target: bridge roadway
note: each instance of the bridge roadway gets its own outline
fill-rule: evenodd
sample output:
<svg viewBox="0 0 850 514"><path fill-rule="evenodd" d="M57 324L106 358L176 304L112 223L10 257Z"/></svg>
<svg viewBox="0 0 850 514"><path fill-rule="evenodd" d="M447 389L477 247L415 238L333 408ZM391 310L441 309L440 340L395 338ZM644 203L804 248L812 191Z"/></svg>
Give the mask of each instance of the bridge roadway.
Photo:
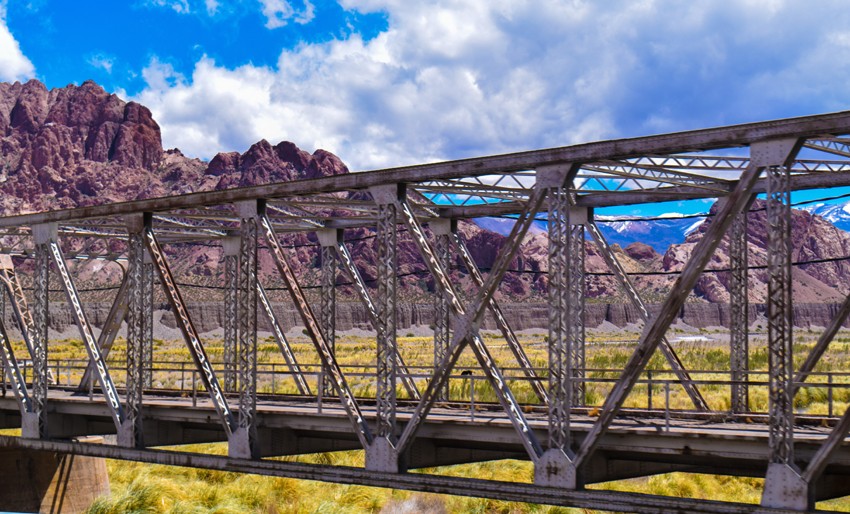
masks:
<svg viewBox="0 0 850 514"><path fill-rule="evenodd" d="M698 414L657 411L625 410L601 441L599 449L584 470L583 477L588 484L676 471L764 477L768 460L768 431L763 415L733 416L726 413ZM409 454L408 469L503 459L528 459L509 420L493 405L479 403L473 411L468 404L444 405L435 408L426 421ZM267 397L258 401L258 431L263 457L360 449L349 420L338 402L325 400L320 406L315 399ZM147 447L160 447L184 444L226 441L226 437L209 399L146 394L144 411L145 443ZM52 389L48 403L50 440L63 440L86 435L111 434L115 431L108 407L97 394L92 397L69 390ZM828 467L817 488L819 499L850 495L850 443L845 442ZM807 463L829 432L831 423L825 418L800 416L795 431L795 455L799 464ZM19 428L21 424L18 406L12 394L0 399L0 428ZM571 418L571 432L575 445L580 444L595 419L585 408ZM547 422L545 410L532 407L527 414L530 425L542 442L547 440ZM397 417L402 426L410 416L401 403ZM373 405L362 408L367 418L374 419ZM124 449L115 447L117 459Z"/></svg>

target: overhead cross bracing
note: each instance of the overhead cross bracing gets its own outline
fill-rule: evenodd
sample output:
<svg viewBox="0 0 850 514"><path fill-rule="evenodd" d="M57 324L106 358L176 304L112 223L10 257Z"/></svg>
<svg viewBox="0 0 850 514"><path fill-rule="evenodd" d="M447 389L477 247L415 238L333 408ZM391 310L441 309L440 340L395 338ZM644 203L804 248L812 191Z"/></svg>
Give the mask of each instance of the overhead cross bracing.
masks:
<svg viewBox="0 0 850 514"><path fill-rule="evenodd" d="M850 157L846 154L850 112L837 113L325 177L313 179L0 218L0 250L9 255L34 257L30 356L15 355L1 330L2 356L16 403L2 402L0 420L24 428L20 446L43 447L46 441L93 433L117 433L119 446L110 457L168 462L168 458L146 447L175 444L163 426L177 427L201 440L227 440L231 460L177 458L172 462L217 468L257 461L256 473L297 473L258 459L272 455L355 448L364 450L366 472L345 475L350 483L373 483L376 477L392 477L384 485L412 488L409 468L519 456L534 463L534 480L509 496L558 504L652 512L700 508L697 500L616 497L584 488L594 482L680 470L766 476L763 511L808 510L816 499L849 494L850 448L844 443L850 414L820 420L833 430L813 433L798 430L792 399L835 333L820 342L802 370L793 369L789 235L790 191L850 185ZM734 359L730 364L730 412L718 412L702 397L703 381L684 365L665 335L722 239L734 232L735 304L746 312L746 242L740 223L756 195L768 192L770 369L766 373L772 404L765 412L753 412L746 391L752 380L746 357L747 316L733 319ZM653 315L595 224L594 207L708 198L723 200L661 308ZM590 233L621 287L647 323L632 355L600 405L587 405L584 322L585 234ZM549 331L546 368L536 369L499 306L497 291L529 229L540 220L548 222ZM226 273L221 285L229 318L223 357L211 356L192 319L165 244L221 246ZM403 357L396 340L398 242L403 232L435 283L434 366L418 370ZM74 414L78 406L48 376L47 314L51 298L48 278L57 271L89 353L87 380L105 411ZM192 358L191 367L207 397L162 407L150 381L153 289L167 299ZM649 404L641 416L671 428L641 451L619 443L627 397L645 381L648 361L660 349L674 374L666 385L684 388L693 408L662 418ZM357 375L335 358L335 291L340 273L352 285L376 332L371 397L351 386ZM110 329L96 339L66 259L95 257L122 261L129 277L117 292ZM449 381L457 380L456 363L466 348L476 357L478 377L493 390L492 417L465 419L446 411ZM296 403L259 391L257 316L267 317L287 364L285 373L299 375ZM516 222L488 273L480 275L456 227L459 220L508 215ZM296 360L262 285L267 279L282 282L320 364L317 371ZM312 297L290 263L292 250L280 241L283 234L308 234L320 253L321 283ZM345 230L364 228L376 239L376 287L366 285L350 255ZM271 427L272 412L295 414L316 408L316 417L337 427L318 440L301 426ZM513 360L508 364L497 362L479 330L486 315L492 315ZM120 317L128 322L127 361L106 360ZM472 274L476 291L460 295L448 272L454 258ZM459 493L505 497L499 485L457 483ZM694 458L691 438L702 435L721 441ZM532 383L533 401L518 399L510 383L518 379ZM760 419L757 438L735 432L744 417ZM487 424L498 418L501 449L487 442ZM276 276L264 276L257 264L262 255L274 264ZM31 383L20 371L19 360L31 360ZM421 490L433 490L443 479L423 478ZM690 418L705 420L709 425L679 430ZM84 445L68 444L64 450L88 452ZM730 513L745 508L728 503ZM628 437L642 438L637 428ZM198 423L196 408L206 421Z"/></svg>

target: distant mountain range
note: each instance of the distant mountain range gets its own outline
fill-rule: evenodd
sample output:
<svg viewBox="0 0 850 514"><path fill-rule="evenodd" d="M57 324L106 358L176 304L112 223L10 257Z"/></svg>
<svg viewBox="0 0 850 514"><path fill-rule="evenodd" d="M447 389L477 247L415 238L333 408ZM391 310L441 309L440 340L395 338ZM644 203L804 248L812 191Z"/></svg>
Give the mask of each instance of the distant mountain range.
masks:
<svg viewBox="0 0 850 514"><path fill-rule="evenodd" d="M829 204L819 203L803 207L801 209L822 217L840 229L850 232L850 201L842 204Z"/></svg>
<svg viewBox="0 0 850 514"><path fill-rule="evenodd" d="M702 216L685 216L678 214L672 214L662 217L629 217L599 216L595 218L600 229L610 244L617 244L623 248L635 243L640 243L648 245L662 255L670 246L683 243L688 235L699 227L706 218ZM513 220L509 218L481 218L474 221L480 227L504 236L509 234L514 224ZM541 221L532 226L531 234L546 233L546 224ZM848 215L848 226L850 226L850 215Z"/></svg>

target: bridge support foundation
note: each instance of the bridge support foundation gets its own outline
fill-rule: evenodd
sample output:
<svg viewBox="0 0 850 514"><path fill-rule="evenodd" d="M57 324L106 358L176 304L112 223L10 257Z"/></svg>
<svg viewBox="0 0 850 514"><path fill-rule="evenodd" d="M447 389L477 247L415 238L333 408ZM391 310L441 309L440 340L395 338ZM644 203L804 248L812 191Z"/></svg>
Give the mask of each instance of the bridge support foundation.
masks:
<svg viewBox="0 0 850 514"><path fill-rule="evenodd" d="M100 458L68 455L45 451L34 451L18 449L2 449L0 453L0 473L4 478L0 483L0 511L25 512L38 512L56 514L73 514L85 512L97 498L109 493L109 481L106 468L105 460Z"/></svg>

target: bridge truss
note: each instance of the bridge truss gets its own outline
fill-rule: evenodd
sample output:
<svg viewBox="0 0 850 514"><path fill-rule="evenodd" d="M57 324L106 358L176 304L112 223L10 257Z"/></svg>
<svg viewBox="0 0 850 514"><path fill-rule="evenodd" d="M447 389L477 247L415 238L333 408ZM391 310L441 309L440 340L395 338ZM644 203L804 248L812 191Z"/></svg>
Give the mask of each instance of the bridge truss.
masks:
<svg viewBox="0 0 850 514"><path fill-rule="evenodd" d="M0 263L0 278L27 347L27 356L16 355L1 321L0 332L5 379L15 397L0 412L5 427L22 427L22 438L0 436L0 445L122 459L622 511L647 512L783 512L812 510L815 500L850 494L850 446L844 443L850 426L850 411L818 421L830 429L810 431L795 416L793 399L850 313L849 296L800 369L793 368L790 191L850 186L850 112L822 115L342 175L244 188L0 218L4 257ZM593 208L702 198L722 201L660 309L653 315L595 223ZM730 411L712 411L666 334L723 238L729 238L731 255ZM590 410L585 398L585 239L589 234L628 298L646 322L636 348L602 404ZM548 369L535 369L494 296L532 224L543 220L548 228ZM425 377L411 372L396 342L398 231L412 239L435 284L434 369ZM213 244L222 245L226 317L223 361L212 359L194 324L163 244ZM767 195L769 291L768 295L769 409L755 413L749 403L746 212L758 194ZM611 492L586 488L592 483L673 471L711 472L766 477L761 506ZM154 292L165 294L209 399L193 405L163 404L151 382ZM350 281L377 334L373 396L357 396L334 352L337 277ZM82 405L56 383L48 365L49 281L55 272L89 357L81 389L98 391L102 400ZM665 420L666 434L648 433L632 422L636 413L623 407L656 350L661 351L693 406L689 421ZM120 259L127 270L104 327L96 338L67 260L84 258ZM294 355L265 290L257 260L270 257L321 362L321 379L311 386ZM498 401L484 421L454 419L443 407L450 398L447 385L463 350L470 349ZM266 317L300 394L298 403L258 395L258 317ZM507 484L410 472L417 468L506 457L530 459L534 467L533 483ZM457 221L491 216L512 217L514 226L490 271L482 276L457 229ZM310 302L281 235L313 232L322 250L319 302ZM488 313L494 319L523 379L530 383L537 402L520 403L479 330ZM353 262L344 234L365 227L375 231L377 286L370 289ZM285 463L267 457L339 449L364 449L364 469ZM153 447L210 440L228 441L228 457L158 450ZM119 385L106 360L123 321L127 327L127 349ZM479 290L465 299L448 275L451 259L462 261ZM117 446L74 443L73 436L117 433ZM30 272L34 291L28 302L17 275ZM300 415L304 402L319 402L316 414ZM32 257L33 265L19 266L9 255ZM22 373L21 359L31 361L31 381ZM744 418L764 421L742 429ZM702 432L693 420L714 424Z"/></svg>

